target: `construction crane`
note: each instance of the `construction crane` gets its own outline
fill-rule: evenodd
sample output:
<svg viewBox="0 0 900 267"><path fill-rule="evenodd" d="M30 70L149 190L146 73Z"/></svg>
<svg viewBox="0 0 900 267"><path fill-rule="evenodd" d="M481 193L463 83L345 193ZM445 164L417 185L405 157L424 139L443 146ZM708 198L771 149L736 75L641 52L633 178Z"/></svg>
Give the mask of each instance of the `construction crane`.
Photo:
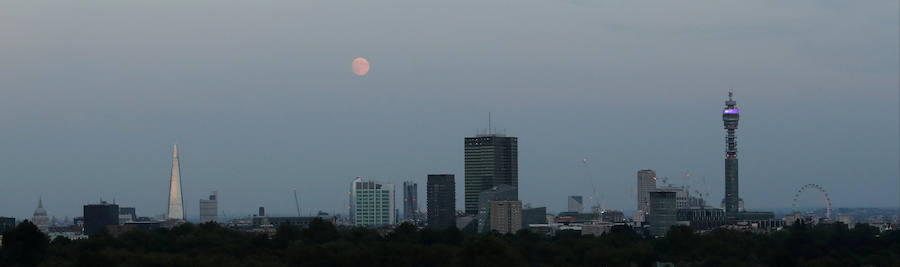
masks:
<svg viewBox="0 0 900 267"><path fill-rule="evenodd" d="M590 168L589 161L587 157L583 157L583 164L585 171L587 180L589 180L589 182L593 191L591 196L589 196L589 201L587 202L592 205L597 204L598 199L597 198L597 187L595 184L594 178L590 170Z"/></svg>
<svg viewBox="0 0 900 267"><path fill-rule="evenodd" d="M293 194L295 199L295 203L298 216L301 216L300 208L299 199L297 195L296 188L292 188Z"/></svg>

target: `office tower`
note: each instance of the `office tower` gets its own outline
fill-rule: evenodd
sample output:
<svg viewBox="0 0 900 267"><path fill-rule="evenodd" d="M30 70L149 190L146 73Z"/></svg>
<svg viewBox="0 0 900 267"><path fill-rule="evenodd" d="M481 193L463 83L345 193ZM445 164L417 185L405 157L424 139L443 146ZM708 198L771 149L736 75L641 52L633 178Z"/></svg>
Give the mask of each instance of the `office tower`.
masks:
<svg viewBox="0 0 900 267"><path fill-rule="evenodd" d="M373 226L379 226L392 225L396 223L395 207L394 198L395 198L394 187L392 184L379 184L372 181L363 181L354 184L356 185L355 200L355 225L368 227Z"/></svg>
<svg viewBox="0 0 900 267"><path fill-rule="evenodd" d="M6 231L10 230L13 230L16 226L16 219L11 217L0 217L0 235L3 235Z"/></svg>
<svg viewBox="0 0 900 267"><path fill-rule="evenodd" d="M350 189L348 202L349 208L349 217L353 222L355 219L355 211L356 203L355 205L356 199L356 192L357 184L362 182L361 176L357 176L351 183L351 187Z"/></svg>
<svg viewBox="0 0 900 267"><path fill-rule="evenodd" d="M256 214L260 217L262 217L266 216L265 209L265 208L261 206L261 207L258 208L258 214Z"/></svg>
<svg viewBox="0 0 900 267"><path fill-rule="evenodd" d="M666 186L658 188L658 190L665 191L671 191L676 193L676 207L680 209L690 207L690 197L689 193L685 187L681 186Z"/></svg>
<svg viewBox="0 0 900 267"><path fill-rule="evenodd" d="M465 184L465 214L470 215L476 215L478 211L478 198L480 193L497 185L505 184L518 188L517 138L490 133L473 137L466 137L464 142L465 148L464 154ZM518 195L516 191L516 200Z"/></svg>
<svg viewBox="0 0 900 267"><path fill-rule="evenodd" d="M492 229L490 225L491 221L490 217L491 207L491 201L512 201L517 200L517 188L506 184L502 184L493 187L487 190L482 191L479 195L479 208L476 216L478 233L479 232L483 233L488 232Z"/></svg>
<svg viewBox="0 0 900 267"><path fill-rule="evenodd" d="M89 204L83 206L83 216L84 224L83 228L86 235L90 235L101 232L109 225L119 225L119 206L115 204L110 204L104 201L98 204Z"/></svg>
<svg viewBox="0 0 900 267"><path fill-rule="evenodd" d="M38 206L33 213L32 221L41 231L46 232L48 231L50 225L50 221L47 212L43 207L41 198L39 198Z"/></svg>
<svg viewBox="0 0 900 267"><path fill-rule="evenodd" d="M528 228L532 224L548 224L547 217L546 207L539 207L535 208L522 208L522 228Z"/></svg>
<svg viewBox="0 0 900 267"><path fill-rule="evenodd" d="M733 91L729 91L729 98L725 103L726 107L722 110L724 126L727 132L726 137L725 173L725 199L724 197L726 215L736 214L739 210L739 194L738 163L735 131L738 127L739 115L739 110L736 106L736 101L733 100Z"/></svg>
<svg viewBox="0 0 900 267"><path fill-rule="evenodd" d="M418 208L417 183L410 181L403 181L403 207L404 211L403 215L405 220L417 220Z"/></svg>
<svg viewBox="0 0 900 267"><path fill-rule="evenodd" d="M123 224L127 222L133 222L137 220L136 212L136 208L132 207L120 207L119 210L119 221L122 225Z"/></svg>
<svg viewBox="0 0 900 267"><path fill-rule="evenodd" d="M178 154L177 143L173 149L173 155L172 168L170 182L170 187L168 209L166 219L173 220L184 220L185 216L183 208L180 172L180 166L178 158Z"/></svg>
<svg viewBox="0 0 900 267"><path fill-rule="evenodd" d="M638 213L642 213L646 214L649 206L649 192L655 190L656 190L656 173L652 170L647 169L645 170L641 170L637 172L637 207Z"/></svg>
<svg viewBox="0 0 900 267"><path fill-rule="evenodd" d="M514 233L522 228L522 202L517 200L511 201L502 200L498 201L491 201L490 208L490 231L496 231L502 234L510 233Z"/></svg>
<svg viewBox="0 0 900 267"><path fill-rule="evenodd" d="M207 222L216 222L217 218L217 211L218 207L217 202L217 191L212 191L207 200L201 199L199 203L200 207L200 223Z"/></svg>
<svg viewBox="0 0 900 267"><path fill-rule="evenodd" d="M426 193L426 207L428 227L441 229L450 227L456 225L455 178L454 174L430 174L427 176Z"/></svg>
<svg viewBox="0 0 900 267"><path fill-rule="evenodd" d="M568 199L568 211L570 212L574 212L581 213L583 210L583 197L579 195L580 196L569 196Z"/></svg>
<svg viewBox="0 0 900 267"><path fill-rule="evenodd" d="M676 207L676 193L671 191L653 191L648 192L650 205L649 210L650 234L653 236L664 236L671 226L675 225L677 208Z"/></svg>

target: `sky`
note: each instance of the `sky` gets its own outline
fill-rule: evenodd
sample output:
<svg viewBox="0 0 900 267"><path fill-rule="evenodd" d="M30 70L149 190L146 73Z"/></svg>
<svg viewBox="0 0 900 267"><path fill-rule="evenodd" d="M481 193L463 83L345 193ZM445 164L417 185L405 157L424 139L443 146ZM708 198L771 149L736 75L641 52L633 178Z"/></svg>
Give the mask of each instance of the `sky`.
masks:
<svg viewBox="0 0 900 267"><path fill-rule="evenodd" d="M297 187L303 212L346 212L348 185L355 176L400 186L404 180L418 181L420 205L424 210L427 173L456 173L457 209L463 209L463 138L486 128L490 112L496 128L518 138L520 200L556 212L565 209L567 195L580 195L609 209L634 210L637 170L652 169L670 182L709 192L707 201L717 206L724 192L724 134L720 113L731 87L742 114L737 136L740 165L740 194L749 209L790 208L796 190L811 182L826 188L834 207L896 207L900 202L900 6L897 1L735 1L701 0L686 2L606 0L314 1L263 0L259 1L2 1L0 11L0 216L30 217L40 197L51 216L80 216L82 204L114 200L121 206L135 206L140 217L166 213L172 144L179 146L185 212L190 219L198 217L199 200L218 189L220 216L245 216L264 205L269 214L291 215L295 210L291 188ZM366 76L354 76L349 65L355 57L367 57L372 67Z"/></svg>

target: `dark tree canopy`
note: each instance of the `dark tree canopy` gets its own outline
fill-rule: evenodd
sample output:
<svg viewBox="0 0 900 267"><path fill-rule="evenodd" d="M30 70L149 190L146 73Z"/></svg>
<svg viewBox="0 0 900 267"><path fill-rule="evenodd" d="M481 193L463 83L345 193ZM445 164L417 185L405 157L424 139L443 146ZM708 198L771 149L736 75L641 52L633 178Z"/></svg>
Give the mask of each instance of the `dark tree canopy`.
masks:
<svg viewBox="0 0 900 267"><path fill-rule="evenodd" d="M895 266L900 260L900 231L882 232L870 226L858 223L852 230L840 223L811 226L800 223L771 234L758 234L724 229L698 234L683 226L672 227L664 238L643 238L628 227L616 227L599 237L583 236L573 231L560 231L553 237L524 230L504 235L493 233L480 235L464 233L455 228L443 229L418 229L410 224L400 224L392 233L384 235L373 229L361 228L339 228L325 220L315 220L306 228L290 225L280 225L273 236L229 229L214 223L184 224L171 229L135 230L114 237L108 234L98 234L82 240L55 239L51 241L32 224L26 221L4 235L0 266L357 266L361 265L394 266L648 266L658 262L670 262L678 266Z"/></svg>

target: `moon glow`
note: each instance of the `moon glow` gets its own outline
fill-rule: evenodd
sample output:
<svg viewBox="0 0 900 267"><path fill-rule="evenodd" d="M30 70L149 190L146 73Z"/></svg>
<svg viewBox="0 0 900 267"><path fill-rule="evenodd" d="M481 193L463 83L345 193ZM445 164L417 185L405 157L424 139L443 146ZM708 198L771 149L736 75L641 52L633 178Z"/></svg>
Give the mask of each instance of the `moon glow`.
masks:
<svg viewBox="0 0 900 267"><path fill-rule="evenodd" d="M370 64L369 63L365 58L361 57L356 57L353 61L351 65L352 71L355 75L362 76L366 75L368 72L370 68Z"/></svg>

